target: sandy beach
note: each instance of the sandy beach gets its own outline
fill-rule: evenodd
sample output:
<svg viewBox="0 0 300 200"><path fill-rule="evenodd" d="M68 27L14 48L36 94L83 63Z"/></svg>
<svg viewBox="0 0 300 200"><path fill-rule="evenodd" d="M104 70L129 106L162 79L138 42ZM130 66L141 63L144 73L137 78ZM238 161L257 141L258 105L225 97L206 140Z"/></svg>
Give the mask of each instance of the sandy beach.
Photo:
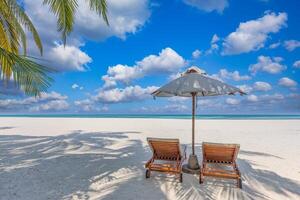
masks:
<svg viewBox="0 0 300 200"><path fill-rule="evenodd" d="M198 176L184 174L182 184L172 176L157 173L153 173L150 179L145 179L144 163L150 158L151 153L146 141L147 137L179 138L182 144L188 145L188 155L191 151L191 121L180 119L140 119L62 118L0 118L0 200L14 200L19 199L28 200L59 199L279 199L300 199L300 120L196 120L196 152L201 162L201 142L239 143L241 148L238 158L238 163L242 174L243 190L237 189L233 181L207 178L202 186L198 182Z"/></svg>

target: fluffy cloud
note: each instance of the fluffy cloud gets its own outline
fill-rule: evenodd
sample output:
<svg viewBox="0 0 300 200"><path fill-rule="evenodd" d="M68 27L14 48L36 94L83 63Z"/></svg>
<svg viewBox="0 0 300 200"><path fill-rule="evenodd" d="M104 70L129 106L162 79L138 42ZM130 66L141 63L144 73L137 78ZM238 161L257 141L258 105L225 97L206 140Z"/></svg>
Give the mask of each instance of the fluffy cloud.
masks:
<svg viewBox="0 0 300 200"><path fill-rule="evenodd" d="M216 34L214 34L211 40L210 45L211 45L209 49L205 51L207 52L204 53L209 54L211 54L217 51L218 51L219 47L220 46L216 43L221 40L220 39Z"/></svg>
<svg viewBox="0 0 300 200"><path fill-rule="evenodd" d="M56 67L55 69L61 71L84 71L86 68L88 64L92 62L92 58L88 56L85 52L81 51L78 47L66 45L65 47L61 44L56 44L56 46L50 49L50 50L47 54L47 59L48 59L53 62L49 64L52 65Z"/></svg>
<svg viewBox="0 0 300 200"><path fill-rule="evenodd" d="M159 88L154 86L148 86L150 87L143 88L137 85L135 86L130 86L123 88L125 89L117 88L116 88L108 90L100 90L97 95L93 97L94 101L106 104L117 103L125 102L140 101L150 98L151 98L151 93L155 91L155 90Z"/></svg>
<svg viewBox="0 0 300 200"><path fill-rule="evenodd" d="M270 45L269 46L270 49L274 49L280 46L282 44L279 42L275 43L274 43Z"/></svg>
<svg viewBox="0 0 300 200"><path fill-rule="evenodd" d="M213 74L212 77L217 79L220 80L227 79L237 81L250 80L251 78L250 76L246 75L239 75L241 74L237 71L235 71L231 72L225 69L221 69L218 73L219 74Z"/></svg>
<svg viewBox="0 0 300 200"><path fill-rule="evenodd" d="M200 50L196 49L196 50L192 52L192 57L195 59L199 58L202 52Z"/></svg>
<svg viewBox="0 0 300 200"><path fill-rule="evenodd" d="M244 85L246 84L237 86L238 88L242 90L242 91L246 93L250 93L253 89L254 88L248 85Z"/></svg>
<svg viewBox="0 0 300 200"><path fill-rule="evenodd" d="M16 86L13 81L14 80L10 80L6 82L5 81L0 79L0 96L6 95L7 96L14 96L23 95L24 93L23 91L16 87Z"/></svg>
<svg viewBox="0 0 300 200"><path fill-rule="evenodd" d="M259 91L268 91L272 89L272 87L269 83L265 82L263 82L257 81L259 82L255 82L253 86L254 90Z"/></svg>
<svg viewBox="0 0 300 200"><path fill-rule="evenodd" d="M163 111L166 112L181 112L188 111L188 107L186 105L180 104L169 104L171 105L166 105L163 107Z"/></svg>
<svg viewBox="0 0 300 200"><path fill-rule="evenodd" d="M47 61L44 64L51 66L60 71L83 71L92 60L81 48L85 44L85 40L101 41L114 36L125 40L127 34L134 34L146 22L150 15L150 11L148 7L148 0L126 0L122 1L114 0L107 1L109 11L108 14L110 24L109 28L100 17L95 12L90 11L88 3L84 0L78 0L78 12L76 13L75 20L74 31L68 38L67 44L65 48L56 42L61 40L56 28L56 17L49 11L49 7L43 4L43 0L24 0L24 7L35 25L39 33L43 43L44 51L44 56L41 58ZM29 53L36 57L40 56L31 37L29 37Z"/></svg>
<svg viewBox="0 0 300 200"><path fill-rule="evenodd" d="M251 20L240 24L236 31L229 34L225 39L223 43L223 48L224 46L223 53L224 55L228 55L244 53L257 50L263 47L268 37L268 34L278 32L282 27L286 26L287 17L287 13L281 13L277 14L272 12L273 13L267 13L261 18L255 20Z"/></svg>
<svg viewBox="0 0 300 200"><path fill-rule="evenodd" d="M192 6L204 11L209 12L216 11L220 13L222 13L224 9L228 6L228 1L226 0L208 0L210 1L204 0L184 0L182 1L188 5Z"/></svg>
<svg viewBox="0 0 300 200"><path fill-rule="evenodd" d="M284 46L288 51L292 51L297 48L300 47L300 41L294 40L288 40L284 42Z"/></svg>
<svg viewBox="0 0 300 200"><path fill-rule="evenodd" d="M77 89L82 90L85 88L83 86L79 86L79 85L75 83L70 87L75 90Z"/></svg>
<svg viewBox="0 0 300 200"><path fill-rule="evenodd" d="M294 62L293 67L298 68L300 68L300 60L298 60Z"/></svg>
<svg viewBox="0 0 300 200"><path fill-rule="evenodd" d="M272 58L267 56L259 56L258 59L258 63L251 65L250 64L249 71L253 74L255 74L259 71L263 71L272 74L277 74L281 72L287 68L286 66L280 63L283 59L280 57L276 57Z"/></svg>
<svg viewBox="0 0 300 200"><path fill-rule="evenodd" d="M93 40L100 41L112 36L115 36L124 39L126 38L126 34L131 33L135 33L139 28L143 26L150 16L149 4L148 0L111 0L107 1L108 11L108 15L110 26L106 26L103 20L100 20L98 15L94 12L90 11L88 3L84 0L79 0L79 11L76 16L75 32Z"/></svg>
<svg viewBox="0 0 300 200"><path fill-rule="evenodd" d="M162 73L167 74L171 74L172 72L176 72L185 65L185 60L176 52L170 48L165 48L157 55L150 55L146 57L141 61L137 61L135 65L133 66L122 65L120 64L113 66L109 67L106 75L102 76L102 79L105 83L103 88L108 88L116 86L118 81L119 82L127 84L131 82L132 80L144 77L145 76L153 74L160 74Z"/></svg>
<svg viewBox="0 0 300 200"><path fill-rule="evenodd" d="M240 100L233 98L227 98L225 102L230 105L238 105L240 102Z"/></svg>
<svg viewBox="0 0 300 200"><path fill-rule="evenodd" d="M214 34L211 40L211 44L213 44L219 41L221 39L215 34Z"/></svg>
<svg viewBox="0 0 300 200"><path fill-rule="evenodd" d="M96 102L90 99L83 99L85 100L80 100L74 101L74 104L78 110L78 111L91 112L100 111L105 112L109 110L110 109L106 106L105 105L100 107L96 104Z"/></svg>
<svg viewBox="0 0 300 200"><path fill-rule="evenodd" d="M0 99L0 110L9 111L31 111L35 112L44 111L60 111L68 109L69 105L66 100L68 97L59 93L55 92L52 92L48 93L43 93L38 97L29 97L22 99L23 98L13 99Z"/></svg>
<svg viewBox="0 0 300 200"><path fill-rule="evenodd" d="M297 82L287 77L284 77L280 79L278 83L280 85L286 87L295 87L297 86Z"/></svg>
<svg viewBox="0 0 300 200"><path fill-rule="evenodd" d="M258 97L256 95L250 94L252 95L248 95L246 99L248 100L246 101L253 102L257 102L258 101Z"/></svg>
<svg viewBox="0 0 300 200"><path fill-rule="evenodd" d="M273 103L284 100L285 98L282 94L276 93L272 94L269 94L257 96L258 95L252 95L254 94L249 95L246 97L246 101L252 103L256 103L262 106L266 103Z"/></svg>
<svg viewBox="0 0 300 200"><path fill-rule="evenodd" d="M68 109L69 108L69 104L64 100L52 100L54 101L50 101L46 103L30 108L30 111L38 112L47 111L63 111Z"/></svg>

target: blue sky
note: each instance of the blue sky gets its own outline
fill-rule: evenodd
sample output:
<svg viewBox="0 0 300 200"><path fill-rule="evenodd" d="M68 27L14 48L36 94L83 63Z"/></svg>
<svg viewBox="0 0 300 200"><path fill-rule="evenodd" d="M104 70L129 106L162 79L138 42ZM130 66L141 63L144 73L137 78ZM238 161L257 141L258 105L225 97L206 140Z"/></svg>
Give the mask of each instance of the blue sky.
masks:
<svg viewBox="0 0 300 200"><path fill-rule="evenodd" d="M198 66L211 76L241 88L247 92L247 96L231 96L198 98L198 113L209 114L283 114L300 113L299 77L300 73L300 56L299 1L251 0L244 1L230 0L172 0L157 1L139 0L108 0L110 27L106 27L102 20L96 14L89 11L84 0L79 0L79 9L76 15L76 22L73 33L69 36L65 49L61 43L60 36L56 31L56 23L55 18L46 7L34 0L24 0L24 8L34 23L42 39L45 53L43 57L45 63L60 71L53 76L55 81L48 91L39 98L27 97L11 88L0 87L3 93L0 97L0 113L7 113L137 113L141 114L166 113L190 113L190 99L180 98L160 98L153 100L150 93L158 87L166 83L192 65ZM34 56L38 56L38 51L30 38L29 43L29 52Z"/></svg>

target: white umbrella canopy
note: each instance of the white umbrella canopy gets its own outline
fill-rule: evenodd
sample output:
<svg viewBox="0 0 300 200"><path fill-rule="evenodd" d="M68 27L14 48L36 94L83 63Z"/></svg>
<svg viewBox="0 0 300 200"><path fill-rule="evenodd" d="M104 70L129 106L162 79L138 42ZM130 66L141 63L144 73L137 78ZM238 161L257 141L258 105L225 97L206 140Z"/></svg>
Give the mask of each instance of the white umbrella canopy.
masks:
<svg viewBox="0 0 300 200"><path fill-rule="evenodd" d="M192 97L193 95L198 96L213 96L228 95L232 95L236 93L246 94L238 88L234 87L215 79L208 77L203 71L196 67L191 67L180 77L161 87L152 93L153 96L162 97L182 96L183 97Z"/></svg>
<svg viewBox="0 0 300 200"><path fill-rule="evenodd" d="M192 154L189 159L189 168L193 170L198 170L199 168L197 158L195 155L194 139L195 131L195 113L196 97L213 96L229 95L233 95L237 93L241 95L247 94L236 87L227 84L215 79L209 77L201 70L197 67L194 66L190 68L178 78L172 81L161 87L151 94L155 97L171 97L175 96L188 97L192 97Z"/></svg>

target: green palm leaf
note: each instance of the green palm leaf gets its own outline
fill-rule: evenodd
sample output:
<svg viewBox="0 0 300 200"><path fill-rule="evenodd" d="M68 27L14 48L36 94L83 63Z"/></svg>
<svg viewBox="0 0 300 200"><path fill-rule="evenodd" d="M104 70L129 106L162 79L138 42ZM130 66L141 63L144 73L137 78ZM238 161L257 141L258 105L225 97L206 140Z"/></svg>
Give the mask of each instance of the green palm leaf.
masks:
<svg viewBox="0 0 300 200"><path fill-rule="evenodd" d="M4 80L8 80L8 77L4 76L5 72L3 72L3 67L7 65L12 68L12 72L13 79L16 84L21 89L27 94L36 96L47 89L50 85L53 80L48 74L54 72L54 70L48 67L43 66L32 60L33 58L25 56L22 56L9 52L2 48L0 48L0 60L1 68L0 75Z"/></svg>
<svg viewBox="0 0 300 200"><path fill-rule="evenodd" d="M68 35L72 32L74 23L74 19L75 11L78 7L77 0L44 0L43 4L47 4L50 5L50 8L52 12L56 15L57 19L57 23L58 31L61 32L64 45L66 44L66 40L67 36Z"/></svg>

